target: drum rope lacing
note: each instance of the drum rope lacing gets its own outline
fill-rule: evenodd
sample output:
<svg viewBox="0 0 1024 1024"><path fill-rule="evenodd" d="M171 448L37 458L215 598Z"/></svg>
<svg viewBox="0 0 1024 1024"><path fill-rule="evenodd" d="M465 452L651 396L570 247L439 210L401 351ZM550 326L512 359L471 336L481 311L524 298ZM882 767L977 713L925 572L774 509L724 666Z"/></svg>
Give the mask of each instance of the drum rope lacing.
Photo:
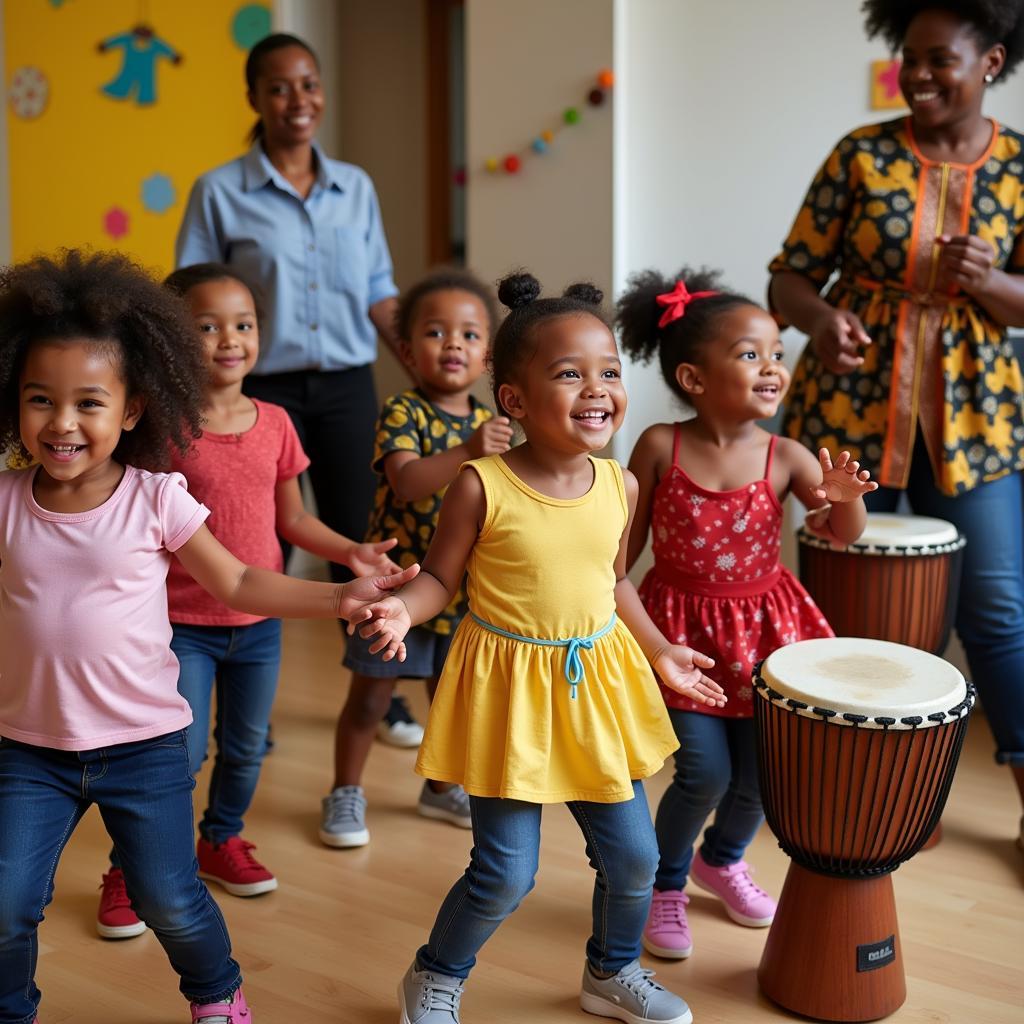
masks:
<svg viewBox="0 0 1024 1024"><path fill-rule="evenodd" d="M841 554L845 553L858 555L900 557L918 557L949 554L960 550L966 546L966 538L961 534L953 541L935 544L910 544L852 543L845 546L818 536L801 527L797 532L799 542L808 546Z"/></svg>

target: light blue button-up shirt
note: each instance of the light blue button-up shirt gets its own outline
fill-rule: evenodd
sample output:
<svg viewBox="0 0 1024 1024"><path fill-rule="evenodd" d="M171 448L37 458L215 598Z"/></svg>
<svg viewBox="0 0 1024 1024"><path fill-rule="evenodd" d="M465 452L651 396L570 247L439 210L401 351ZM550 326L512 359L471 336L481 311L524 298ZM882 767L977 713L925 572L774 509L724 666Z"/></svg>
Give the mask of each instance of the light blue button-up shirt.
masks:
<svg viewBox="0 0 1024 1024"><path fill-rule="evenodd" d="M357 166L328 159L316 145L317 178L305 201L273 166L258 143L245 155L201 176L193 186L175 247L178 267L212 260L229 264L260 288L266 315L261 325L261 353L253 372L267 374L311 369L339 370L373 363L377 353L377 336L367 312L374 303L397 294L377 197L369 176Z"/></svg>

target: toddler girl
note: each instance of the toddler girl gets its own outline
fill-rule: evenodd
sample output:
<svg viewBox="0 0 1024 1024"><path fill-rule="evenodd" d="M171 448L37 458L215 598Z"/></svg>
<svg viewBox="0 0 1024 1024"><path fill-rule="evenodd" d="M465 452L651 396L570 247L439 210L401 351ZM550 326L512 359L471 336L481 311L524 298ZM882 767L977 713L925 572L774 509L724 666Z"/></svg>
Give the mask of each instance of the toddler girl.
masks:
<svg viewBox="0 0 1024 1024"><path fill-rule="evenodd" d="M493 373L496 404L521 427L526 441L508 452L470 461L451 485L419 580L391 600L375 602L352 618L387 660L413 624L428 620L451 602L468 567L469 612L456 633L436 695L416 767L421 776L463 784L470 797L474 836L470 865L446 897L426 945L421 947L399 988L402 1024L458 1023L463 985L483 944L532 887L537 865L543 804L566 803L582 830L596 875L592 934L587 944L580 1001L585 1011L638 1024L687 1024L693 1017L682 999L659 986L638 960L658 851L641 780L657 772L676 745L650 666L671 686L697 703L722 704L721 688L701 674L712 660L668 641L647 615L625 573L627 540L637 492L635 479L611 460L593 458L620 426L627 406L616 342L600 311L601 293L590 285L574 285L560 298L539 299L539 283L526 273L502 280L498 296L511 311L494 338Z"/></svg>
<svg viewBox="0 0 1024 1024"><path fill-rule="evenodd" d="M777 647L803 639L834 634L798 581L779 562L784 497L790 492L814 511L816 530L846 544L858 538L866 519L862 495L877 486L844 451L833 464L824 448L817 460L796 442L769 434L756 423L774 415L790 381L776 324L764 310L739 295L717 290L716 275L684 269L673 282L652 271L635 276L617 306L623 350L645 362L657 353L666 384L697 413L685 423L652 425L638 440L629 464L639 483L639 499L629 541L627 564L632 565L652 532L655 563L640 587L641 600L654 621L672 642L698 645L716 660L711 675L730 698L724 707L694 701L665 686L663 691L679 742L674 780L661 800L656 818L660 859L650 916L642 938L646 950L662 957L685 958L692 952L684 889L687 877L722 899L732 920L753 927L771 924L776 903L752 881L743 854L763 819L757 777L751 681L753 667ZM692 847L711 811L716 817L696 855Z"/></svg>
<svg viewBox="0 0 1024 1024"><path fill-rule="evenodd" d="M335 617L415 575L415 570L340 586L294 580L241 562L220 545L203 522L210 512L190 495L180 474L157 473L172 443L183 455L198 432L206 375L200 344L180 302L120 255L69 252L57 262L43 257L0 272L0 450L9 446L38 465L0 474L0 879L0 1024L34 1022L40 994L34 981L39 925L62 849L89 806L95 803L112 838L139 916L156 932L191 1004L192 1021L207 1024L252 1024L222 916L196 873L187 731L193 713L177 689L178 663L171 650L165 581L173 555L218 601L255 616Z"/></svg>
<svg viewBox="0 0 1024 1024"><path fill-rule="evenodd" d="M258 310L251 290L237 272L221 264L204 263L172 272L164 285L185 300L202 345L203 361L208 371L202 404L203 432L185 457L171 450L170 469L185 476L190 494L212 510L206 526L241 561L279 572L283 567L279 538L331 561L348 565L357 576L399 571L384 553L396 543L361 544L337 534L304 509L297 476L309 465L289 416L281 407L244 396L241 385L259 355ZM279 674L281 651L281 620L236 611L209 595L178 562L172 562L167 583L172 650L179 661L178 689L193 711L187 739L191 769L196 776L206 756L213 698L216 692L215 756L205 812L200 822L197 852L200 876L237 896L251 896L277 889L277 879L253 854L254 844L242 838L243 819L255 792L266 747L265 739ZM146 930L131 907L115 850L112 869L104 877L96 928L104 938L126 938Z"/></svg>

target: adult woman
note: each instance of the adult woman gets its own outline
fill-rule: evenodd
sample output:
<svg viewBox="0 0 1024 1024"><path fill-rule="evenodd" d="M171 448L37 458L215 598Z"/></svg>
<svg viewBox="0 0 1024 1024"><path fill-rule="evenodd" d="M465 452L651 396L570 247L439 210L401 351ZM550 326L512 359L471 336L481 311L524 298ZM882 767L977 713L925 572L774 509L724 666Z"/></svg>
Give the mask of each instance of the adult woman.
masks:
<svg viewBox="0 0 1024 1024"><path fill-rule="evenodd" d="M816 177L780 254L771 262L770 300L780 316L809 335L809 344L794 377L785 430L809 446L849 448L883 485L868 501L874 510L892 510L904 490L914 512L953 521L968 538L957 626L997 742L997 760L1010 765L1024 800L1024 504L1021 469L1024 464L1024 405L1021 373L1005 330L1024 323L1024 136L982 116L985 89L1008 76L1024 54L1024 20L1021 0L873 0L864 4L867 30L903 50L900 83L910 116L856 130L839 142ZM819 293L836 269L840 275L823 297Z"/></svg>
<svg viewBox="0 0 1024 1024"><path fill-rule="evenodd" d="M238 269L261 290L266 308L260 358L246 382L247 394L287 408L311 462L309 473L321 518L336 531L354 538L365 533L375 482L370 466L378 407L372 373L378 333L389 345L396 345L393 320L397 292L373 183L360 168L327 158L314 139L325 107L317 59L310 46L292 35L276 34L263 39L250 51L245 69L249 103L259 116L248 153L201 176L193 187L177 242L177 265L219 260ZM332 566L332 575L342 579L340 567Z"/></svg>

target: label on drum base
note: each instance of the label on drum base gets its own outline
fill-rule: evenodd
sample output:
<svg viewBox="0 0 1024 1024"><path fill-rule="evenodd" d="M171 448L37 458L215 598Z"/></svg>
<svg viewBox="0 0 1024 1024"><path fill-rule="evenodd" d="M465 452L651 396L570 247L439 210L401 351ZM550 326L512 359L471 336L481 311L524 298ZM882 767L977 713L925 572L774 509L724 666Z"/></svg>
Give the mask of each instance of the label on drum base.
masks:
<svg viewBox="0 0 1024 1024"><path fill-rule="evenodd" d="M863 972L875 970L886 966L895 961L895 934L878 942L860 945L857 946L857 972Z"/></svg>

